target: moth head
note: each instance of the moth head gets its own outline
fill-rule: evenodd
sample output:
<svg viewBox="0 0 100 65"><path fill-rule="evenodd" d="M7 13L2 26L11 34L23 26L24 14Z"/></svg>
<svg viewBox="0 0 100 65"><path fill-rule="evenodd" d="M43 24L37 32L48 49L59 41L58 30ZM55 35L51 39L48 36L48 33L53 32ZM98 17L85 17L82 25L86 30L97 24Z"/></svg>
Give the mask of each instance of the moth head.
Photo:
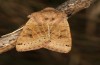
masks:
<svg viewBox="0 0 100 65"><path fill-rule="evenodd" d="M49 22L53 23L58 22L58 19L60 21L63 17L67 17L64 15L65 14L53 8L49 7L50 8L46 8L40 11L42 19L43 20L46 22L47 22L51 23Z"/></svg>
<svg viewBox="0 0 100 65"><path fill-rule="evenodd" d="M34 18L37 22L42 23L46 22L44 23L51 23L49 24L53 23L57 22L57 23L61 21L59 20L63 20L64 16L65 18L66 16L64 13L57 10L53 8L50 7L46 8L38 12L32 13L33 14L29 15L29 18Z"/></svg>

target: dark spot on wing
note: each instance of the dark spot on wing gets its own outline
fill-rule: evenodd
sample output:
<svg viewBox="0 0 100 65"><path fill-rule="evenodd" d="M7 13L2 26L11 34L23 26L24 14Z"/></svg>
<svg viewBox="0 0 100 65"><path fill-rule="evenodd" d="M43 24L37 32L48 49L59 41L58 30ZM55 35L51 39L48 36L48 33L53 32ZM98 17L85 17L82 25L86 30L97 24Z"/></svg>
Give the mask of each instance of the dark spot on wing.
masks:
<svg viewBox="0 0 100 65"><path fill-rule="evenodd" d="M6 45L4 43L1 45Z"/></svg>
<svg viewBox="0 0 100 65"><path fill-rule="evenodd" d="M71 46L67 45L65 46L69 47Z"/></svg>
<svg viewBox="0 0 100 65"><path fill-rule="evenodd" d="M41 41L40 39L39 42Z"/></svg>
<svg viewBox="0 0 100 65"><path fill-rule="evenodd" d="M17 45L22 45L22 43L18 43Z"/></svg>
<svg viewBox="0 0 100 65"><path fill-rule="evenodd" d="M32 34L28 34L29 37L32 38Z"/></svg>
<svg viewBox="0 0 100 65"><path fill-rule="evenodd" d="M48 20L50 18L45 18L45 20Z"/></svg>
<svg viewBox="0 0 100 65"><path fill-rule="evenodd" d="M48 41L51 42L51 40Z"/></svg>
<svg viewBox="0 0 100 65"><path fill-rule="evenodd" d="M57 37L59 38L67 38L67 36L61 35L59 36Z"/></svg>
<svg viewBox="0 0 100 65"><path fill-rule="evenodd" d="M54 18L51 19L52 21L56 19Z"/></svg>
<svg viewBox="0 0 100 65"><path fill-rule="evenodd" d="M33 37L32 34L28 33L27 35L23 35L23 37L28 37L32 38Z"/></svg>

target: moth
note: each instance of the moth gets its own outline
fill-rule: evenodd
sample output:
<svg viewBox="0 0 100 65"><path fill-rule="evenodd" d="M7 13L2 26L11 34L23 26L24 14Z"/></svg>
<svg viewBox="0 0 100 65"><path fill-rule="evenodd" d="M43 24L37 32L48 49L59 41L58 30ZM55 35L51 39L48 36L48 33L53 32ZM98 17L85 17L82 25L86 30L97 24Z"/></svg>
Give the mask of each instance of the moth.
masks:
<svg viewBox="0 0 100 65"><path fill-rule="evenodd" d="M30 18L26 24L21 28L23 29L18 30L13 33L9 35L9 34L3 37L7 37L3 39L7 40L6 41L5 43L4 40L1 39L2 42L0 42L0 48L3 48L4 46L2 45L6 45L5 46L6 49L7 46L11 48L7 48L10 49L14 47L16 47L16 50L20 52L35 50L42 48L43 48L57 52L64 53L68 53L71 49L72 44L71 39L71 35L69 25L66 17L68 16L63 12L61 12L53 8L49 7L50 8L46 8L38 12L32 13L32 14L28 16ZM3 49L0 50L0 51L1 52Z"/></svg>

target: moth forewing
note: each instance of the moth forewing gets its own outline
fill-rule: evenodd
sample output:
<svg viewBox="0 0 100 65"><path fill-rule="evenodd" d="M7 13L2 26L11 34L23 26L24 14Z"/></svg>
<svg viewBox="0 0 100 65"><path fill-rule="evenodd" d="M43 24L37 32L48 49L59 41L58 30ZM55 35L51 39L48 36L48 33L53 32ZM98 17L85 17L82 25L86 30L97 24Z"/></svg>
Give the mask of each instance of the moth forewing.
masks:
<svg viewBox="0 0 100 65"><path fill-rule="evenodd" d="M54 19L62 19L57 21L56 22L53 26L52 24L51 32L50 30L51 33L50 35L51 37L50 42L45 45L44 48L50 49L50 50L63 53L68 53L71 49L71 35L69 25L65 15L64 15L60 17L55 16L58 17ZM57 13L56 12L56 14L57 14ZM62 12L62 14L63 14L63 13ZM60 23L57 23L58 22Z"/></svg>
<svg viewBox="0 0 100 65"><path fill-rule="evenodd" d="M39 49L43 47L43 43L45 43L45 41L49 39L46 38L46 35L44 35L44 31L42 25L43 24L40 24L36 21L34 17L32 18L30 18L28 22L27 22L20 35L18 38L16 45L17 52L18 51L27 51Z"/></svg>

